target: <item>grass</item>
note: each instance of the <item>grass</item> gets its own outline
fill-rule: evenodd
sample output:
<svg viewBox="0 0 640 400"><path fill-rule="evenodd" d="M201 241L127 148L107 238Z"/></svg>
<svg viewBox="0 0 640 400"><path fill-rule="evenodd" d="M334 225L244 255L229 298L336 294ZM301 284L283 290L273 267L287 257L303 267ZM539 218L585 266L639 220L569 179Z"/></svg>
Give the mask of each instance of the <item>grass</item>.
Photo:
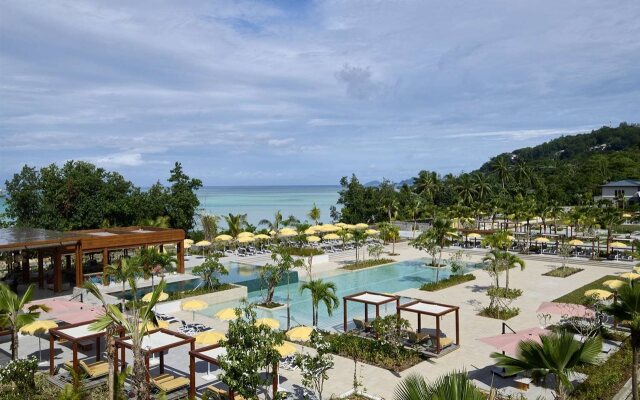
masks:
<svg viewBox="0 0 640 400"><path fill-rule="evenodd" d="M515 307L505 307L496 306L492 307L486 307L482 309L478 315L481 316L495 319L504 320L508 320L518 315L520 310Z"/></svg>
<svg viewBox="0 0 640 400"><path fill-rule="evenodd" d="M175 292L169 293L169 297L168 297L167 301L184 299L189 297L218 292L234 288L234 286L230 284L222 284L218 286L213 288L199 288L194 290Z"/></svg>
<svg viewBox="0 0 640 400"><path fill-rule="evenodd" d="M614 279L618 279L618 277L612 275L608 275L603 277L581 287L560 297L553 300L553 302L575 304L584 304L588 299L584 296L584 292L588 290L595 289L602 289L606 290L608 289L601 284L605 281Z"/></svg>
<svg viewBox="0 0 640 400"><path fill-rule="evenodd" d="M443 279L438 282L432 282L423 284L420 289L423 290L432 292L436 291L453 286L466 282L471 281L476 279L475 275L471 274L465 274L463 275L451 275L449 278Z"/></svg>
<svg viewBox="0 0 640 400"><path fill-rule="evenodd" d="M394 262L394 259L381 258L379 259L371 259L363 261L359 261L356 265L356 263L348 264L341 268L348 270L357 270L376 266L390 263Z"/></svg>
<svg viewBox="0 0 640 400"><path fill-rule="evenodd" d="M562 267L555 268L543 274L543 276L547 276L565 278L572 275L582 271L584 270L580 268L571 267L563 266L565 267L560 266Z"/></svg>
<svg viewBox="0 0 640 400"><path fill-rule="evenodd" d="M521 296L523 292L521 289L508 288L500 288L492 287L487 291L487 295L491 297L497 297L505 299L515 299Z"/></svg>

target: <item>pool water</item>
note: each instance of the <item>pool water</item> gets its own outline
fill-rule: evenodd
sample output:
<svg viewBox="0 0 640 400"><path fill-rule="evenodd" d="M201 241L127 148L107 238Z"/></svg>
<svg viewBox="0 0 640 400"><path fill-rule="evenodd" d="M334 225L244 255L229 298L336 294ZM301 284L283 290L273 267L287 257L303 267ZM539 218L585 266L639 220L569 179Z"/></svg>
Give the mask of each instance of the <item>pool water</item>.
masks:
<svg viewBox="0 0 640 400"><path fill-rule="evenodd" d="M426 266L430 259L418 259L399 262L383 266L354 271L341 271L315 275L314 278L318 278L335 283L337 289L336 294L340 302L339 307L333 311L333 315L329 316L325 306L321 303L319 313L319 327L325 329L341 329L343 321L342 297L354 293L365 291L392 293L412 288L419 288L422 284L435 281L436 269ZM286 304L288 295L289 299L292 326L301 324L310 326L312 322L312 307L309 291L300 293L300 288L304 282L288 283L276 288L274 302ZM258 309L258 317L267 317L279 320L282 328L286 328L287 310L283 309L267 311ZM199 313L204 315L211 316L221 309L229 307L236 307L239 302L235 301L212 305ZM350 318L364 315L364 305L351 302L349 306L349 314ZM248 300L252 302L262 302L265 293L257 290L249 292ZM392 303L381 306L380 311L382 315L395 312L395 307ZM441 268L439 276L443 279L451 275L450 268ZM478 268L473 264L468 263L465 268L465 272ZM370 313L374 310L370 307Z"/></svg>

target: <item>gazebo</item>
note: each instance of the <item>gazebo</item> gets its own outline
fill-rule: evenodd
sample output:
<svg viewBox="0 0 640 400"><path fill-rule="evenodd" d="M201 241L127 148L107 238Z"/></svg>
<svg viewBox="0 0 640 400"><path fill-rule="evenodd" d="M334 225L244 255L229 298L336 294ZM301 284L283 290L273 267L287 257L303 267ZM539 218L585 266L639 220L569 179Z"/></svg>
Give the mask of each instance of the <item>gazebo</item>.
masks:
<svg viewBox="0 0 640 400"><path fill-rule="evenodd" d="M164 351L184 345L189 345L192 352L195 348L195 338L181 333L166 329L162 328L150 331L143 338L141 347L144 354L146 370L149 371L149 355L159 353L159 370L160 374L164 374ZM126 361L125 356L125 349L132 349L132 342L130 338L121 337L115 340L115 346L116 348L114 360L114 366L121 362L121 370L124 370ZM195 397L195 365L192 361L190 365L190 373L189 398ZM117 348L121 349L120 361L119 359ZM147 380L150 379L149 373L147 373Z"/></svg>
<svg viewBox="0 0 640 400"><path fill-rule="evenodd" d="M380 305L396 302L396 307L400 307L400 297L395 295L389 294L365 291L343 297L344 325L344 331L347 332L348 318L348 301L349 301L365 304L365 322L368 322L368 305L375 305L376 315L377 319L380 315Z"/></svg>
<svg viewBox="0 0 640 400"><path fill-rule="evenodd" d="M405 304L397 306L397 314L399 318L402 311L416 313L418 316L418 331L422 331L422 315L426 315L435 317L436 321L435 335L436 341L436 354L438 354L442 351L440 340L441 336L440 325L440 321L441 317L450 313L455 313L455 345L459 347L459 307L456 306L420 300L416 300Z"/></svg>
<svg viewBox="0 0 640 400"><path fill-rule="evenodd" d="M67 325L57 328L51 328L49 331L49 368L50 376L54 374L54 342L61 339L70 342L73 350L73 369L78 372L78 346L95 339L96 355L96 361L100 361L100 340L105 334L105 330L95 331L89 329L90 324L95 321L88 321L79 323Z"/></svg>

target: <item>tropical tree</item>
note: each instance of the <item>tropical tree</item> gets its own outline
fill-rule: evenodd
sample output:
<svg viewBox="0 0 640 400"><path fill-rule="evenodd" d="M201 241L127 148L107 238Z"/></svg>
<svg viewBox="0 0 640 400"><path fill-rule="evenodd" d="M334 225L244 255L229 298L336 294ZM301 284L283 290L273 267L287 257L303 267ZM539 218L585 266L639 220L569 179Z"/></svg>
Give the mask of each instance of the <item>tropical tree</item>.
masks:
<svg viewBox="0 0 640 400"><path fill-rule="evenodd" d="M198 276L204 281L204 287L208 289L213 289L219 287L220 283L218 275L228 275L229 272L223 264L219 262L219 257L210 257L209 255L203 263L193 268L192 273Z"/></svg>
<svg viewBox="0 0 640 400"><path fill-rule="evenodd" d="M505 251L511 245L512 241L509 232L504 230L501 230L487 236L483 240L483 245L491 247L493 249L497 249Z"/></svg>
<svg viewBox="0 0 640 400"><path fill-rule="evenodd" d="M235 238L241 232L247 227L247 214L233 214L229 213L228 215L224 217L228 227L228 231L231 236Z"/></svg>
<svg viewBox="0 0 640 400"><path fill-rule="evenodd" d="M21 298L6 285L0 283L0 327L10 328L12 333L11 356L13 361L18 358L19 346L19 337L18 333L21 328L37 320L40 315L40 311L49 311L48 307L38 304L32 304L25 308L26 305L32 301L34 284L28 286Z"/></svg>
<svg viewBox="0 0 640 400"><path fill-rule="evenodd" d="M458 179L458 183L456 188L460 199L464 203L469 204L473 203L476 194L473 180L469 174L462 174Z"/></svg>
<svg viewBox="0 0 640 400"><path fill-rule="evenodd" d="M424 171L424 170L419 172L418 177L414 178L413 186L416 192L430 201L433 202L434 199L440 185L440 183L436 172Z"/></svg>
<svg viewBox="0 0 640 400"><path fill-rule="evenodd" d="M505 184L511 180L511 169L509 160L504 156L500 156L495 159L492 164L492 168L494 173L497 177L501 183L503 191L507 185Z"/></svg>
<svg viewBox="0 0 640 400"><path fill-rule="evenodd" d="M151 278L152 282L152 290L154 286L154 279L155 275L169 271L172 271L177 263L177 259L171 255L159 252L154 246L141 248L134 261L131 261L135 264L138 265L145 279Z"/></svg>
<svg viewBox="0 0 640 400"><path fill-rule="evenodd" d="M141 269L137 263L133 262L126 258L122 258L114 264L109 265L105 270L105 277L108 281L112 276L116 282L122 282L122 292L126 291L125 290L125 285L130 279L134 279L141 275ZM124 297L123 299L123 306L124 304Z"/></svg>
<svg viewBox="0 0 640 400"><path fill-rule="evenodd" d="M620 288L617 293L617 301L608 307L606 311L616 319L620 323L629 327L631 333L630 337L631 343L633 364L632 371L632 386L633 400L638 400L638 352L640 349L640 284L630 280L629 284Z"/></svg>
<svg viewBox="0 0 640 400"><path fill-rule="evenodd" d="M313 206L307 215L316 225L318 225L321 217L321 210L317 207L315 203L314 202Z"/></svg>
<svg viewBox="0 0 640 400"><path fill-rule="evenodd" d="M521 270L524 270L525 266L524 260L514 254L498 249L492 249L483 259L483 263L487 264L489 269L496 277L496 288L499 288L499 274L504 271L506 276L505 283L505 291L509 291L509 270L516 267L520 267Z"/></svg>
<svg viewBox="0 0 640 400"><path fill-rule="evenodd" d="M359 260L359 251L360 247L364 244L365 241L368 236L364 230L360 229L357 229L352 232L352 239L354 243L355 247L355 261L356 265L358 264Z"/></svg>
<svg viewBox="0 0 640 400"><path fill-rule="evenodd" d="M386 222L378 224L378 228L381 236L384 241L392 243L392 250L391 254L395 254L395 244L399 237L399 228L393 224Z"/></svg>
<svg viewBox="0 0 640 400"><path fill-rule="evenodd" d="M329 377L327 371L334 367L333 357L330 352L330 344L325 338L323 333L314 330L311 335L310 340L310 345L316 349L315 356L309 353L297 354L294 360L294 365L301 369L302 381L303 385L312 387L318 395L318 399L322 400L322 393L324 389L324 383Z"/></svg>
<svg viewBox="0 0 640 400"><path fill-rule="evenodd" d="M145 365L142 344L143 338L148 332L148 324L159 326L153 310L167 283L162 279L153 291L149 302L143 302L137 295L136 278L128 278L129 284L132 297L128 314L124 313L116 306L112 304L107 304L100 290L90 281L85 282L84 288L101 302L106 313L96 321L89 325L90 330L99 331L116 327L124 331L131 341L133 357L133 365L132 384L134 396L137 400L148 400L151 390L150 385L146 378L149 372ZM113 379L109 382L113 384Z"/></svg>
<svg viewBox="0 0 640 400"><path fill-rule="evenodd" d="M260 269L260 275L261 281L266 288L267 292L265 297L264 304L268 306L273 304L273 298L275 293L275 289L282 280L292 269L302 267L304 266L304 262L301 258L295 260L285 248L279 247L272 252L271 258L274 263L273 264L267 263Z"/></svg>
<svg viewBox="0 0 640 400"><path fill-rule="evenodd" d="M423 377L414 373L408 376L401 381L395 389L394 400L421 400L425 399L436 400L485 400L486 397L469 379L466 372L454 372L443 376L431 384L428 384Z"/></svg>
<svg viewBox="0 0 640 400"><path fill-rule="evenodd" d="M544 381L547 376L552 375L555 379L555 390L557 398L561 400L566 399L568 390L572 389L571 377L579 366L586 364L595 364L601 351L602 341L599 336L587 338L583 342L576 340L571 332L564 331L540 336L541 343L531 340L526 340L519 343L517 356L513 357L497 352L492 353L491 357L495 359L498 367L504 368L508 375L524 372L530 373L533 379L538 382Z"/></svg>
<svg viewBox="0 0 640 400"><path fill-rule="evenodd" d="M327 310L328 315L332 316L335 309L339 307L339 300L335 293L337 290L335 283L326 281L319 279L314 280L312 279L302 284L299 289L301 294L307 290L310 292L312 301L312 322L314 327L318 325L319 304L323 303Z"/></svg>
<svg viewBox="0 0 640 400"><path fill-rule="evenodd" d="M215 215L211 214L205 214L200 217L200 222L202 226L204 237L204 239L208 241L213 242L218 233L218 223L220 220L220 216Z"/></svg>
<svg viewBox="0 0 640 400"><path fill-rule="evenodd" d="M424 210L423 203L421 199L417 194L413 194L405 208L405 213L409 216L413 223L412 230L412 236L415 237L415 233L417 229L417 221L421 215Z"/></svg>
<svg viewBox="0 0 640 400"><path fill-rule="evenodd" d="M448 219L438 217L433 220L432 226L426 231L410 242L412 246L420 250L425 250L429 252L433 251L434 257L437 253L437 260L433 258L432 263L436 270L436 283L439 282L439 269L441 264L443 248L449 243L449 238L453 233L451 227L452 222Z"/></svg>
<svg viewBox="0 0 640 400"><path fill-rule="evenodd" d="M261 225L266 226L268 230L272 231L277 232L283 227L283 216L280 210L277 210L274 215L274 219L271 221L267 219L264 219L260 220L258 224Z"/></svg>

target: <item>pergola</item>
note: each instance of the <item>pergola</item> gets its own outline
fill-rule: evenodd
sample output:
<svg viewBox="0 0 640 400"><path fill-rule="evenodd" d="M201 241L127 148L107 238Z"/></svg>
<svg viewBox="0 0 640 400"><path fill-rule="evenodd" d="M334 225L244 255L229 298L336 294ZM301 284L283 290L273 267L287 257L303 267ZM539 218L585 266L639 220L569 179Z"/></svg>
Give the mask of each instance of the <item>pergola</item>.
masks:
<svg viewBox="0 0 640 400"><path fill-rule="evenodd" d="M455 344L459 346L459 307L450 305L420 300L416 300L405 304L397 306L397 316L401 317L401 311L412 312L418 314L418 331L422 331L422 315L434 316L436 320L436 327L435 331L436 341L436 354L440 353L441 349L440 342L440 318L445 315L450 313L455 312L455 327L456 335Z"/></svg>
<svg viewBox="0 0 640 400"><path fill-rule="evenodd" d="M96 361L99 361L101 352L100 351L100 338L105 335L105 330L98 331L90 330L89 325L96 321L89 321L80 323L67 325L59 328L51 328L49 331L49 369L50 375L54 375L54 341L62 339L71 343L73 352L73 369L78 372L78 345L85 343L91 340L95 340L96 352Z"/></svg>
<svg viewBox="0 0 640 400"><path fill-rule="evenodd" d="M348 307L347 305L348 301L363 303L365 306L365 322L368 322L368 305L375 305L376 315L377 319L380 315L380 305L387 304L387 303L396 302L396 307L399 307L400 303L400 297L398 296L389 294L365 291L343 297L344 325L344 331L347 332L348 318Z"/></svg>
<svg viewBox="0 0 640 400"><path fill-rule="evenodd" d="M159 353L160 362L159 363L159 370L160 374L164 374L164 351L184 345L189 345L192 352L195 348L195 338L181 333L166 329L162 328L150 331L143 338L141 347L144 354L146 370L149 371L149 355ZM114 360L114 364L116 367L120 361L122 370L124 370L126 361L125 356L125 349L132 349L132 341L130 338L120 337L115 340L115 346L116 348ZM195 365L192 361L190 365L190 377L189 398L195 397ZM122 349L119 361L117 348ZM147 382L150 378L149 373L146 374Z"/></svg>
<svg viewBox="0 0 640 400"><path fill-rule="evenodd" d="M102 274L109 264L110 252L138 248L155 245L175 244L177 248L177 273L184 273L184 244L185 232L180 229L174 229L151 227L133 226L104 229L85 230L65 232L32 228L12 228L0 229L0 252L8 252L14 255L20 264L22 271L22 280L26 283L31 282L29 258L35 253L38 260L38 283L40 288L44 288L44 257L51 257L53 265L53 292L61 292L62 280L63 255L65 260L66 268L72 269L72 256L75 262L75 286L81 286L84 280L84 255L100 254L102 258Z"/></svg>
<svg viewBox="0 0 640 400"><path fill-rule="evenodd" d="M190 351L190 373L191 385L195 388L195 366L196 358L218 366L219 366L219 357L226 355L226 348L218 344L214 344ZM275 397L278 391L278 365L277 363L273 365L273 397ZM230 399L234 399L234 395L233 391L229 391Z"/></svg>

